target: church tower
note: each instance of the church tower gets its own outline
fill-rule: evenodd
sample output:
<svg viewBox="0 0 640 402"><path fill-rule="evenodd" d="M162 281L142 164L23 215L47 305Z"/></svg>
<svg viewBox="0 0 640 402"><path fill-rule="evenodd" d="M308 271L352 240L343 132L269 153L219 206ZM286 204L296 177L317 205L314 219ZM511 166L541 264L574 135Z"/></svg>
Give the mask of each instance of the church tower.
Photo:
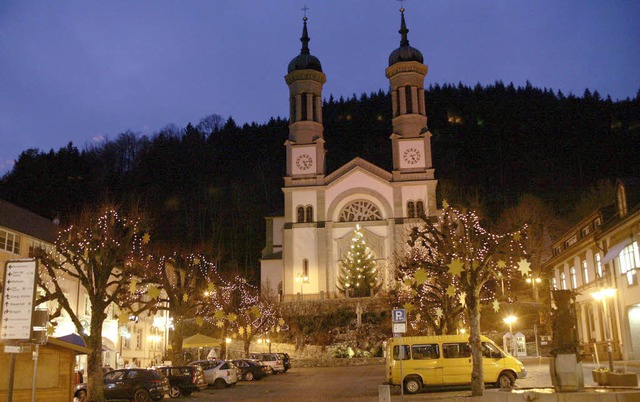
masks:
<svg viewBox="0 0 640 402"><path fill-rule="evenodd" d="M289 107L290 111L288 139L285 143L286 149L286 167L285 186L304 186L322 183L325 171L324 157L325 157L322 117L322 89L327 77L322 71L321 63L318 58L310 54L308 44L310 40L307 29L307 16L303 20L302 44L301 53L290 61L285 79L289 89Z"/></svg>
<svg viewBox="0 0 640 402"><path fill-rule="evenodd" d="M423 63L423 56L421 52L409 45L408 34L404 13L405 9L401 7L401 26L399 32L401 36L400 47L394 50L389 57L389 65L386 70L386 76L390 82L392 102L392 118L393 134L389 137L392 141L393 163L393 182L418 181L427 182L429 196L427 200L426 211L436 211L436 203L435 194L437 182L434 176L435 171L432 164L431 145L431 135L427 127L427 116L425 102L424 80L427 74L428 66Z"/></svg>

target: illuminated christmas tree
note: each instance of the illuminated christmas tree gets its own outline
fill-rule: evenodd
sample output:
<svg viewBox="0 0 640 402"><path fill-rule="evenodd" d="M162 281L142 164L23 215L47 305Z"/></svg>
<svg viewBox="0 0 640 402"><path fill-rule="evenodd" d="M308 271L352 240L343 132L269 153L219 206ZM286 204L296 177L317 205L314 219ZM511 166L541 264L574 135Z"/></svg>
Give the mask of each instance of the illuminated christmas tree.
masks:
<svg viewBox="0 0 640 402"><path fill-rule="evenodd" d="M367 245L361 227L357 224L353 233L352 242L349 251L346 252L340 264L340 269L338 277L338 288L342 293L346 294L350 297L364 297L371 296L379 287L377 265L373 252Z"/></svg>

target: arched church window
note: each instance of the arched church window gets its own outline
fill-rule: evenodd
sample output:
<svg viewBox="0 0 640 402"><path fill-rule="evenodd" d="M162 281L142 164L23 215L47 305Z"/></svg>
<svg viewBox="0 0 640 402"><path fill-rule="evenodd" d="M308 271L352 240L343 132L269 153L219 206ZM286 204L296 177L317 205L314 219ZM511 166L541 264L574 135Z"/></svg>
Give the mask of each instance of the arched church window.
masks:
<svg viewBox="0 0 640 402"><path fill-rule="evenodd" d="M290 117L291 123L294 123L296 120L296 101L295 97L291 97L290 100Z"/></svg>
<svg viewBox="0 0 640 402"><path fill-rule="evenodd" d="M305 214L304 207L302 206L298 206L297 209L297 222L300 223L304 222Z"/></svg>
<svg viewBox="0 0 640 402"><path fill-rule="evenodd" d="M306 208L306 215L305 222L313 222L313 207L309 205Z"/></svg>
<svg viewBox="0 0 640 402"><path fill-rule="evenodd" d="M423 217L425 214L424 205L423 201L417 201L416 204L416 216L419 217Z"/></svg>
<svg viewBox="0 0 640 402"><path fill-rule="evenodd" d="M405 85L406 108L406 113L408 114L413 113L412 94L411 86L407 85L406 87Z"/></svg>
<svg viewBox="0 0 640 402"><path fill-rule="evenodd" d="M309 120L308 115L307 101L308 97L311 94L303 93L301 98L301 120L304 121Z"/></svg>
<svg viewBox="0 0 640 402"><path fill-rule="evenodd" d="M415 216L415 205L413 201L409 201L407 204L407 214L409 218L414 218Z"/></svg>
<svg viewBox="0 0 640 402"><path fill-rule="evenodd" d="M308 259L304 259L303 262L303 277L308 278L309 276L309 263Z"/></svg>
<svg viewBox="0 0 640 402"><path fill-rule="evenodd" d="M359 201L354 201L346 205L341 212L339 216L339 221L344 222L381 220L382 216L378 208L373 204L364 200L357 200Z"/></svg>

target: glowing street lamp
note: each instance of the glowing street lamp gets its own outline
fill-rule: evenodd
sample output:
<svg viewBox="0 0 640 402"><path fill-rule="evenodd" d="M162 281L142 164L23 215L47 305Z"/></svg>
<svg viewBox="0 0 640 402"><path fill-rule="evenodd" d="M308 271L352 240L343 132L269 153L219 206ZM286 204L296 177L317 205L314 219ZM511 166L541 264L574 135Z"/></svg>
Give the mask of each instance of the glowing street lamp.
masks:
<svg viewBox="0 0 640 402"><path fill-rule="evenodd" d="M597 301L602 301L603 304L604 316L605 336L607 345L607 349L609 364L609 368L612 373L613 371L612 337L611 332L609 316L609 311L607 302L607 298L613 298L616 293L616 288L604 288L591 294L592 297Z"/></svg>

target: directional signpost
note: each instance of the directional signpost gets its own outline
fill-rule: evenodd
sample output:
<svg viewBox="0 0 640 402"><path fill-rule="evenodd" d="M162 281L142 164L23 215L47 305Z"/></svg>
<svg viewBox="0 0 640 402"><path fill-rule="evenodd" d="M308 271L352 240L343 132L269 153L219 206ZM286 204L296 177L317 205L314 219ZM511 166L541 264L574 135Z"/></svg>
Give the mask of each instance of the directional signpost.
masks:
<svg viewBox="0 0 640 402"><path fill-rule="evenodd" d="M5 268L4 285L5 283L2 304L2 323L0 329L0 340L31 340L33 306L35 297L36 262L32 259L29 260L20 260L8 261Z"/></svg>
<svg viewBox="0 0 640 402"><path fill-rule="evenodd" d="M30 341L32 337L32 328L33 308L35 300L37 268L35 258L26 260L13 260L6 263L4 274L4 288L0 316L0 340L5 341L5 353L11 353L9 373L9 381L7 393L8 401L12 400L14 380L16 353L20 353L24 350L18 343Z"/></svg>

